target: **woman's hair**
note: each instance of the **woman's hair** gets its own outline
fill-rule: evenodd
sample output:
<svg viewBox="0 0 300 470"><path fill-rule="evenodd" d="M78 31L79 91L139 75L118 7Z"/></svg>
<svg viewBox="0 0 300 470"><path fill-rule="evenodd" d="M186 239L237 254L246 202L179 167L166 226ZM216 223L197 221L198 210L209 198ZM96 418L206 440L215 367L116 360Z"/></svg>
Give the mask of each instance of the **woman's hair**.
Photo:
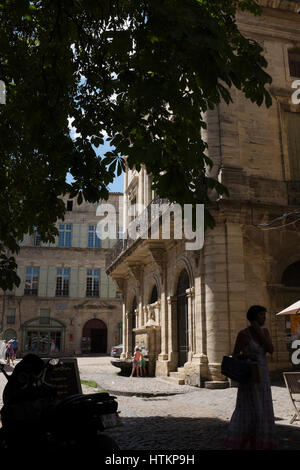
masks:
<svg viewBox="0 0 300 470"><path fill-rule="evenodd" d="M139 347L137 345L134 349L135 351L139 351Z"/></svg>
<svg viewBox="0 0 300 470"><path fill-rule="evenodd" d="M266 308L262 306L258 305L253 305L248 309L247 316L248 321L251 322L256 320L258 314L262 312L266 312Z"/></svg>

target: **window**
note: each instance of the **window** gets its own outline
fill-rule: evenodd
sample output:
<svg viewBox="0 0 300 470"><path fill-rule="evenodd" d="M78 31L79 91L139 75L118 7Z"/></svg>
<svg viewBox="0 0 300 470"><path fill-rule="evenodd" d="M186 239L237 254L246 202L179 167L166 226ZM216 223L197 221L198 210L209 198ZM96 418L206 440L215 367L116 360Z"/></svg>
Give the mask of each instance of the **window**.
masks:
<svg viewBox="0 0 300 470"><path fill-rule="evenodd" d="M131 211L131 215L134 220L136 217L136 198L135 198L130 201Z"/></svg>
<svg viewBox="0 0 300 470"><path fill-rule="evenodd" d="M50 309L40 309L40 322L39 320L40 325L49 325L50 323Z"/></svg>
<svg viewBox="0 0 300 470"><path fill-rule="evenodd" d="M15 323L15 319L16 309L14 308L10 308L9 310L8 308L7 317L7 324L13 324Z"/></svg>
<svg viewBox="0 0 300 470"><path fill-rule="evenodd" d="M300 157L299 159L300 151L300 135L299 131L300 127L300 113L285 112L287 127L288 152L290 171L290 179L293 181L300 181Z"/></svg>
<svg viewBox="0 0 300 470"><path fill-rule="evenodd" d="M99 293L100 275L100 270L98 269L87 269L87 277L86 292L86 296L89 297L99 297Z"/></svg>
<svg viewBox="0 0 300 470"><path fill-rule="evenodd" d="M288 52L289 60L289 64L290 76L295 77L299 77L300 79L300 51L290 51Z"/></svg>
<svg viewBox="0 0 300 470"><path fill-rule="evenodd" d="M35 230L34 235L34 246L40 246L41 244L41 239L40 235L37 230Z"/></svg>
<svg viewBox="0 0 300 470"><path fill-rule="evenodd" d="M26 270L25 284L24 295L37 295L38 291L39 270L39 267L27 267Z"/></svg>
<svg viewBox="0 0 300 470"><path fill-rule="evenodd" d="M73 207L73 202L72 200L68 200L67 203L67 211L72 211Z"/></svg>
<svg viewBox="0 0 300 470"><path fill-rule="evenodd" d="M70 274L70 268L57 268L56 287L56 296L68 296L69 294Z"/></svg>
<svg viewBox="0 0 300 470"><path fill-rule="evenodd" d="M96 230L97 226L92 225L88 227L88 247L91 248L100 248L100 240L97 234Z"/></svg>
<svg viewBox="0 0 300 470"><path fill-rule="evenodd" d="M72 230L72 225L66 224L60 224L59 227L59 246L62 247L69 247L71 246Z"/></svg>

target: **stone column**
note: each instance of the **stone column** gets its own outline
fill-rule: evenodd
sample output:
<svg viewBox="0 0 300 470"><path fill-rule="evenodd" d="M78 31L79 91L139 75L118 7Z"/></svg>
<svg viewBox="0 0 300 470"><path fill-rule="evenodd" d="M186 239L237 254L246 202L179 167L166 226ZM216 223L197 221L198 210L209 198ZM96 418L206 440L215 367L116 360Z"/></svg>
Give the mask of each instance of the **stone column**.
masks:
<svg viewBox="0 0 300 470"><path fill-rule="evenodd" d="M144 206L144 174L145 170L142 168L139 173L138 178L138 192L137 203ZM140 215L140 211L139 211L137 215ZM142 206L138 206L139 208Z"/></svg>
<svg viewBox="0 0 300 470"><path fill-rule="evenodd" d="M147 306L144 305L142 311L142 326L146 326L145 325L147 321Z"/></svg>
<svg viewBox="0 0 300 470"><path fill-rule="evenodd" d="M128 325L129 319L129 315L125 308L125 304L123 302L123 351L121 354L120 358L123 359L130 357L130 355L128 349L128 339L129 323Z"/></svg>
<svg viewBox="0 0 300 470"><path fill-rule="evenodd" d="M160 326L161 324L161 305L160 301L158 301L153 304L154 310L155 320Z"/></svg>
<svg viewBox="0 0 300 470"><path fill-rule="evenodd" d="M191 362L193 354L194 354L194 326L195 328L194 321L194 301L195 291L194 287L193 287L186 290L188 302L188 317L189 339L189 344L188 361Z"/></svg>
<svg viewBox="0 0 300 470"><path fill-rule="evenodd" d="M149 178L145 169L144 174L144 203L146 207L149 205L151 201L149 199Z"/></svg>
<svg viewBox="0 0 300 470"><path fill-rule="evenodd" d="M169 367L169 371L173 371L177 370L178 364L178 346L177 341L178 343L177 336L177 296L167 296L168 314L168 349Z"/></svg>
<svg viewBox="0 0 300 470"><path fill-rule="evenodd" d="M207 332L207 354L209 362L209 367L210 377L213 381L224 380L224 376L220 372L220 367L223 355L231 353L234 346L235 332L246 324L245 315L245 287L244 264L243 242L241 228L240 224L232 224L225 221L222 226L221 222L211 231L206 236L206 241L204 247L206 320Z"/></svg>

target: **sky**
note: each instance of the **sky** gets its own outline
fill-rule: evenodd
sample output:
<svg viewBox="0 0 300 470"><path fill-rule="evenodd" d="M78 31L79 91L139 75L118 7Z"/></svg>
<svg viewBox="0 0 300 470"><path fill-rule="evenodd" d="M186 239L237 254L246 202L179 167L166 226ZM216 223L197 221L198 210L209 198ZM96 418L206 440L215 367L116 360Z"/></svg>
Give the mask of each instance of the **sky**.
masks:
<svg viewBox="0 0 300 470"><path fill-rule="evenodd" d="M123 181L124 177L123 172L119 177L115 176L113 183L112 183L108 186L108 190L111 192L123 192ZM97 154L99 154L103 155L103 154L111 149L111 148L108 141L102 146L100 146L97 152ZM76 130L72 125L72 119L69 119L69 125L71 136L72 138L76 137ZM67 176L67 181L69 182L73 179L69 173Z"/></svg>

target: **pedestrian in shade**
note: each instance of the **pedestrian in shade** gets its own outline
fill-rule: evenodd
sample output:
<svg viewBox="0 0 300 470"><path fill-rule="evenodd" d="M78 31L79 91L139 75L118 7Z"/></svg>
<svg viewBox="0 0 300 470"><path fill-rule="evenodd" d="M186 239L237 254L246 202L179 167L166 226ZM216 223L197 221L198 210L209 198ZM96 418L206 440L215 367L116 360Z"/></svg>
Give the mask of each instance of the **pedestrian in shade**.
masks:
<svg viewBox="0 0 300 470"><path fill-rule="evenodd" d="M255 381L251 379L245 383L239 383L238 388L236 406L230 422L224 444L231 449L270 450L277 449L277 441L275 435L275 430L274 415L269 374L266 358L266 353L273 354L273 346L269 331L263 327L266 317L266 308L259 305L252 305L247 312L247 318L250 323L249 327L240 331L237 336L233 354L238 355L242 354L246 358L257 362L260 369L260 381Z"/></svg>

